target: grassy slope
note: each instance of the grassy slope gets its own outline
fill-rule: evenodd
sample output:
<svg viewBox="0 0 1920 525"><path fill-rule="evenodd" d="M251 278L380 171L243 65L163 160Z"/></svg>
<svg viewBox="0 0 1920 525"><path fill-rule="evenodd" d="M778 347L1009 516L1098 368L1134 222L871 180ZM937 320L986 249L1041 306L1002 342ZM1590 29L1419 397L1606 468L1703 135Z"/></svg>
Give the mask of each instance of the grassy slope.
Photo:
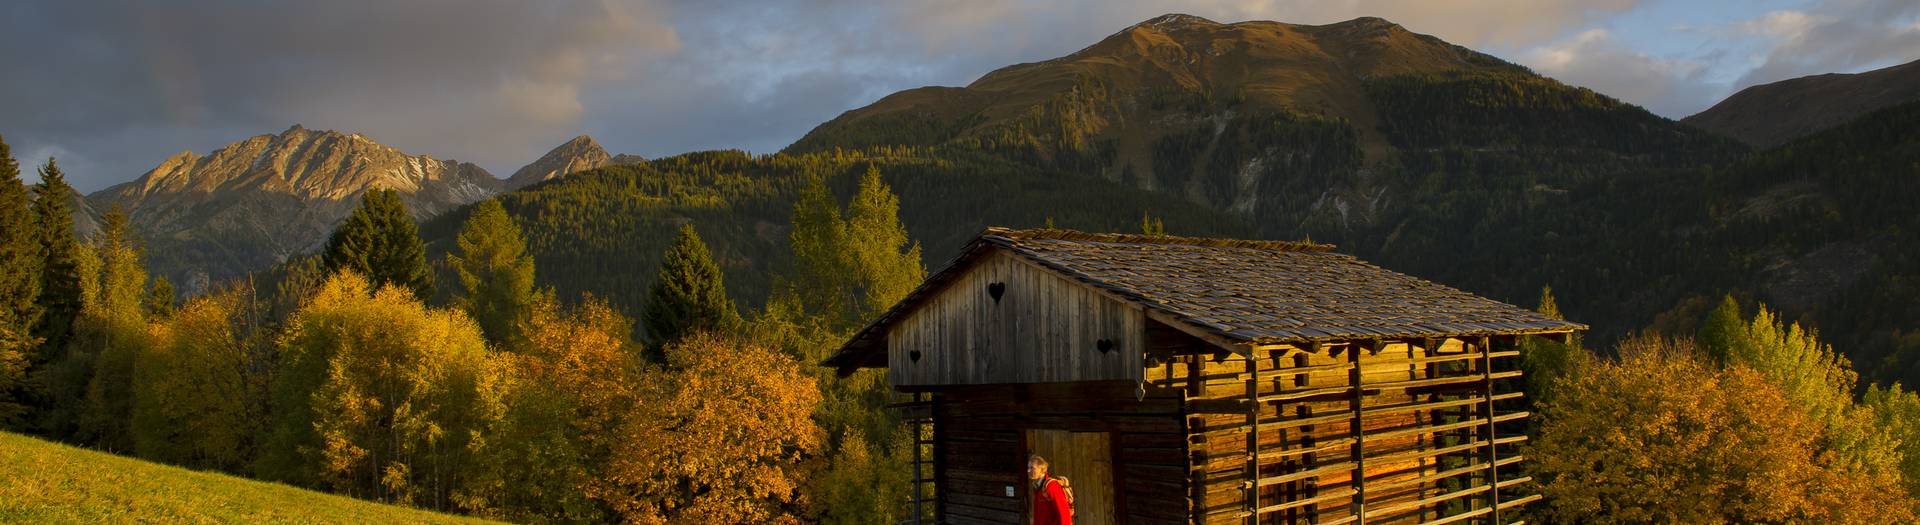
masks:
<svg viewBox="0 0 1920 525"><path fill-rule="evenodd" d="M0 432L0 523L92 523L117 522L232 523L480 523L484 521L364 501L214 473L192 471L58 444L16 434Z"/></svg>

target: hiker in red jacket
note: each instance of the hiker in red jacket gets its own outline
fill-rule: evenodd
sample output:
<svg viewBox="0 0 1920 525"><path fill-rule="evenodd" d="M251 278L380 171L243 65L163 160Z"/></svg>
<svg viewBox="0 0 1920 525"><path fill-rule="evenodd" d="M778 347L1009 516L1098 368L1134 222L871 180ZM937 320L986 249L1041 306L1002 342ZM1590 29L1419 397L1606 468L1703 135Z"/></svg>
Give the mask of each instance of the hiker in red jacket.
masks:
<svg viewBox="0 0 1920 525"><path fill-rule="evenodd" d="M1048 462L1038 454L1030 455L1028 473L1033 491L1032 504L1032 525L1072 525L1072 504L1069 496L1060 481L1048 476Z"/></svg>

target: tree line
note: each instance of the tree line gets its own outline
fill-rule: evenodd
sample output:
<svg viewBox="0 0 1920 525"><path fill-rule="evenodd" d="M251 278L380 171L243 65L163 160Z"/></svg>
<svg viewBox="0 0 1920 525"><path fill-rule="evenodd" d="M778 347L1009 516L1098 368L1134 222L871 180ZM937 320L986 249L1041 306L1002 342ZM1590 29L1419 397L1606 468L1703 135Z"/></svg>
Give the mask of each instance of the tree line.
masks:
<svg viewBox="0 0 1920 525"><path fill-rule="evenodd" d="M899 519L909 486L905 467L913 436L882 407L891 394L878 373L867 370L844 379L813 364L869 316L901 297L925 275L918 248L899 221L898 199L874 168L861 177L853 198L841 205L818 174L808 179L792 212L792 265L774 277L781 285L762 311L737 308L696 222L682 222L658 267L636 316L588 293L569 298L537 285L536 267L519 224L497 200L474 205L444 260L433 261L396 192L369 190L316 256L290 262L275 272L225 284L176 305L170 285L145 273L140 244L120 210L109 211L100 231L83 241L74 237L64 178L52 160L41 168L42 183L29 188L1 142L0 146L0 426L61 441L198 469L213 469L368 499L521 522L884 523ZM435 265L452 270L436 281Z"/></svg>

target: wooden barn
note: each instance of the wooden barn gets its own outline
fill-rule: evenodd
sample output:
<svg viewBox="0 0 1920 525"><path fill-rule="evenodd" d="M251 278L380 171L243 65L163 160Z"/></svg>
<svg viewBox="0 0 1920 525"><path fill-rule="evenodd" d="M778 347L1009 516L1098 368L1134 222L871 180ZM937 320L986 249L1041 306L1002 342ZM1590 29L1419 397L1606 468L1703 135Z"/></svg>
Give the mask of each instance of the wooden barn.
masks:
<svg viewBox="0 0 1920 525"><path fill-rule="evenodd" d="M1517 466L1524 411L1515 410L1519 338L1538 336L1564 338L1586 328L1372 265L1319 244L990 228L903 300L864 328L823 363L843 371L884 366L912 421L924 425L915 470L923 489L915 521L953 524L1024 523L1030 506L1025 473L1028 454L1044 455L1075 490L1076 523L1510 523L1512 510L1535 500Z"/></svg>

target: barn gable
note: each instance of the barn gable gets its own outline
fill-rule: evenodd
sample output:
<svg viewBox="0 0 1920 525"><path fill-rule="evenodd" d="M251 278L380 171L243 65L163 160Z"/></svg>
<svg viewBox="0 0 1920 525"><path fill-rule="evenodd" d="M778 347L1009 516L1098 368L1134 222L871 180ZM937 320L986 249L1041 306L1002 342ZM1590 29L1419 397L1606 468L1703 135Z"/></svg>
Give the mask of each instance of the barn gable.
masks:
<svg viewBox="0 0 1920 525"><path fill-rule="evenodd" d="M886 335L888 378L894 386L1064 382L1112 380L1140 381L1142 373L1143 308L1065 277L1004 250L991 249L894 323Z"/></svg>

